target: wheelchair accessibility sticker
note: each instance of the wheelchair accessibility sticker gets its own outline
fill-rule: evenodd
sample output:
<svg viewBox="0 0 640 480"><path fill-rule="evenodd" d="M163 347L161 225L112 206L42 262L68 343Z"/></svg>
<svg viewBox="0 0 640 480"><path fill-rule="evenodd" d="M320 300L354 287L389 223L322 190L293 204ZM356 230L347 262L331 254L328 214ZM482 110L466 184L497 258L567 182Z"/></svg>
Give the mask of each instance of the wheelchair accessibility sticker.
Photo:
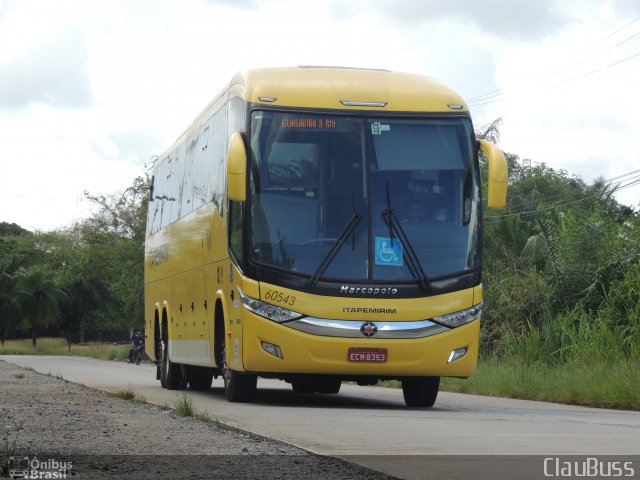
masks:
<svg viewBox="0 0 640 480"><path fill-rule="evenodd" d="M403 266L403 246L399 239L392 239L388 237L375 237L375 265L392 266Z"/></svg>

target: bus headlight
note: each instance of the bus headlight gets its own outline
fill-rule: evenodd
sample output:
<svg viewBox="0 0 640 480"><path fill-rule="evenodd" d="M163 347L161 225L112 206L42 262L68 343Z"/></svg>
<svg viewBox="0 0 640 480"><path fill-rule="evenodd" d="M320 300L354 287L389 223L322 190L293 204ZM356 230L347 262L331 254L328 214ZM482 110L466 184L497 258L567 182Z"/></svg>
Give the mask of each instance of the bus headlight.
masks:
<svg viewBox="0 0 640 480"><path fill-rule="evenodd" d="M483 307L483 302L470 308L433 318L432 320L443 325L451 328L455 328L471 322L479 318Z"/></svg>
<svg viewBox="0 0 640 480"><path fill-rule="evenodd" d="M251 297L245 294L238 288L238 290L242 303L246 309L258 315L278 323L282 323L287 321L294 320L303 316L303 315L297 312L273 305Z"/></svg>

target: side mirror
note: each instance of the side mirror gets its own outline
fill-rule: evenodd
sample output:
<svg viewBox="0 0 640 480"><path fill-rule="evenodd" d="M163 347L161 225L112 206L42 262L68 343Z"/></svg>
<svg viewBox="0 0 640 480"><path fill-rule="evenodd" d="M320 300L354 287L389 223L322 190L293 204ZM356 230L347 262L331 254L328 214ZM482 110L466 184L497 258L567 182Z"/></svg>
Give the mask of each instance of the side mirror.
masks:
<svg viewBox="0 0 640 480"><path fill-rule="evenodd" d="M488 160L488 208L504 208L506 204L506 200L508 177L507 162L503 153L495 144L483 139L478 140L480 149L484 152Z"/></svg>
<svg viewBox="0 0 640 480"><path fill-rule="evenodd" d="M228 191L229 199L235 201L244 201L246 198L246 186L247 180L246 176L247 170L247 157L244 142L241 135L236 132L231 137L227 154L227 173Z"/></svg>

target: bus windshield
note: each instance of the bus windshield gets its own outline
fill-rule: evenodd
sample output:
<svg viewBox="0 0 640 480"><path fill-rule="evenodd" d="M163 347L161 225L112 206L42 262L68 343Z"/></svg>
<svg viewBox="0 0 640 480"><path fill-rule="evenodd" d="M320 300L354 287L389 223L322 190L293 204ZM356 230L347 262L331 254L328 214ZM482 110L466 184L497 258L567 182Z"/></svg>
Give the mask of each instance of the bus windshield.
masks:
<svg viewBox="0 0 640 480"><path fill-rule="evenodd" d="M478 166L474 156L474 136L470 121L464 117L393 117L389 118L253 111L251 118L251 171L249 204L251 223L251 261L259 265L325 281L345 281L399 283L421 282L421 271L427 279L449 277L479 268L480 258L480 194Z"/></svg>

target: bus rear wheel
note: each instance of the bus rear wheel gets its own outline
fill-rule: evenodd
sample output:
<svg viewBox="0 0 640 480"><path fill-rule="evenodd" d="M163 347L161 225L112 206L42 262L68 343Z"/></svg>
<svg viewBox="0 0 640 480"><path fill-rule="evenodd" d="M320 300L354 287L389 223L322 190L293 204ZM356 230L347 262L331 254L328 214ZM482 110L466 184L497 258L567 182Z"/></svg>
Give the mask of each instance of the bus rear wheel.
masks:
<svg viewBox="0 0 640 480"><path fill-rule="evenodd" d="M168 390L182 390L186 388L186 377L183 365L174 363L169 359L168 342L164 342L161 371L161 385Z"/></svg>
<svg viewBox="0 0 640 480"><path fill-rule="evenodd" d="M419 377L402 380L402 389L405 402L408 407L432 407L435 403L438 393L440 381L440 377Z"/></svg>
<svg viewBox="0 0 640 480"><path fill-rule="evenodd" d="M192 366L187 367L187 379L190 389L196 391L206 391L210 390L214 374L214 369L205 367Z"/></svg>

